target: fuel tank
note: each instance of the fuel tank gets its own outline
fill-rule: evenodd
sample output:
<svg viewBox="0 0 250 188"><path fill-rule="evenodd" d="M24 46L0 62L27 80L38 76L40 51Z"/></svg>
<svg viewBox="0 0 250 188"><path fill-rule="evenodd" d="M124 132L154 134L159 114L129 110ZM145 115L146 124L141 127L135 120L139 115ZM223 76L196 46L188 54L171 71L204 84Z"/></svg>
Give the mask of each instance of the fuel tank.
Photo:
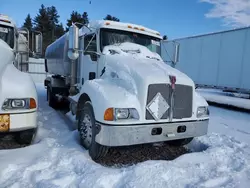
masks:
<svg viewBox="0 0 250 188"><path fill-rule="evenodd" d="M49 74L59 75L64 76L69 76L71 72L71 68L70 63L71 65L71 61L68 57L69 40L69 36L68 33L66 33L57 40L48 46L45 52L45 57L47 64L47 69Z"/></svg>

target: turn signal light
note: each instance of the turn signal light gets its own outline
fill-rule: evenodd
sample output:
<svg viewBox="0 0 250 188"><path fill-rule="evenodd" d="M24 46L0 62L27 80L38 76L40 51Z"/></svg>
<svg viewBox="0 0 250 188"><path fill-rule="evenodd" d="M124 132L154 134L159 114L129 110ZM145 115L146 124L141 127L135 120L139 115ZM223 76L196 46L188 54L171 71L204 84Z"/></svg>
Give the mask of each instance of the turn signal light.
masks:
<svg viewBox="0 0 250 188"><path fill-rule="evenodd" d="M30 109L33 109L37 107L35 99L31 98L30 97L30 101L29 105Z"/></svg>
<svg viewBox="0 0 250 188"><path fill-rule="evenodd" d="M9 130L10 124L10 118L9 114L1 114L0 117L0 132L5 132Z"/></svg>
<svg viewBox="0 0 250 188"><path fill-rule="evenodd" d="M8 23L12 23L8 20L6 20L0 19L0 21Z"/></svg>
<svg viewBox="0 0 250 188"><path fill-rule="evenodd" d="M106 110L104 114L104 120L109 121L113 121L114 119L114 112L113 108L110 108L106 109Z"/></svg>

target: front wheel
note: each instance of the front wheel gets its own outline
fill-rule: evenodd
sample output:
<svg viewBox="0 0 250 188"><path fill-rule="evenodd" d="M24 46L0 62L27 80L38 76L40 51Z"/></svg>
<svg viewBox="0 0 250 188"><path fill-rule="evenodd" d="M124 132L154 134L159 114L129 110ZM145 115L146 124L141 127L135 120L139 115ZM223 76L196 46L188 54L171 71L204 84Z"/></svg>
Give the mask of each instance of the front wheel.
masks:
<svg viewBox="0 0 250 188"><path fill-rule="evenodd" d="M90 102L86 102L82 110L81 111L78 123L80 137L81 143L85 149L89 150L89 154L90 156L93 160L97 160L105 156L108 151L108 147L99 144L95 141L95 137L98 133L98 130L95 123L95 118L93 110L93 108Z"/></svg>
<svg viewBox="0 0 250 188"><path fill-rule="evenodd" d="M192 141L194 139L192 138L188 138L184 139L181 139L177 140L167 141L167 144L174 146L178 146L176 147L181 146L182 146L186 145Z"/></svg>

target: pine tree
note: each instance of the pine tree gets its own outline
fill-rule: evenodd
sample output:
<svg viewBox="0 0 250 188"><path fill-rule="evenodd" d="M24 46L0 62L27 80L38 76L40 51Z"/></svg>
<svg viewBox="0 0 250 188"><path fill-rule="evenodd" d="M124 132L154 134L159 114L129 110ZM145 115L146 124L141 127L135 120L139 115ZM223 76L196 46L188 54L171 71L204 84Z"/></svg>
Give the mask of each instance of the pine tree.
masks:
<svg viewBox="0 0 250 188"><path fill-rule="evenodd" d="M38 31L42 32L43 36L43 55L45 51L45 50L49 44L50 44L53 42L62 35L64 34L64 29L62 24L59 24L59 19L60 17L56 9L56 7L52 6L47 8L42 4L40 10L39 8L39 12L34 19L34 29Z"/></svg>
<svg viewBox="0 0 250 188"><path fill-rule="evenodd" d="M51 23L55 24L56 26L59 22L60 15L59 17L58 12L56 8L57 7L52 6L50 7L48 7L47 10L48 14L50 18Z"/></svg>
<svg viewBox="0 0 250 188"><path fill-rule="evenodd" d="M33 27L32 20L30 15L29 13L25 19L25 21L22 27L26 28L30 31L31 31Z"/></svg>
<svg viewBox="0 0 250 188"><path fill-rule="evenodd" d="M74 22L83 23L84 21L84 20L82 16L77 11L73 11L70 16L70 19L67 20L67 26L66 30L67 32L70 26L71 26L73 22L76 23Z"/></svg>
<svg viewBox="0 0 250 188"><path fill-rule="evenodd" d="M22 27L28 29L29 33L29 49L33 48L32 47L32 42L31 37L32 39L32 33L31 32L33 28L32 20L30 15L29 13L25 19L24 23L23 23Z"/></svg>
<svg viewBox="0 0 250 188"><path fill-rule="evenodd" d="M56 8L57 7L52 6L50 7L48 7L47 10L49 16L50 24L51 38L52 42L54 41L62 35L64 34L64 30L62 24L59 24L59 20L60 16L59 17L58 12Z"/></svg>
<svg viewBox="0 0 250 188"><path fill-rule="evenodd" d="M57 26L55 32L55 33L56 38L60 38L63 34L64 36L64 31L65 33L64 28L62 23L58 25Z"/></svg>
<svg viewBox="0 0 250 188"><path fill-rule="evenodd" d="M104 19L105 20L109 20L119 22L121 20L117 18L108 14Z"/></svg>
<svg viewBox="0 0 250 188"><path fill-rule="evenodd" d="M47 11L47 10L43 4L42 4L40 9L39 10L39 15L38 13L34 19L35 30L41 31L43 35L47 35L48 31L50 27L50 22L49 15Z"/></svg>
<svg viewBox="0 0 250 188"><path fill-rule="evenodd" d="M87 25L89 22L89 20L87 12L84 12L82 16L83 20L83 24Z"/></svg>
<svg viewBox="0 0 250 188"><path fill-rule="evenodd" d="M39 8L39 13L35 16L34 21L34 29L41 32L43 36L43 55L44 53L46 48L51 42L50 20L49 15L45 6L42 3L40 10Z"/></svg>

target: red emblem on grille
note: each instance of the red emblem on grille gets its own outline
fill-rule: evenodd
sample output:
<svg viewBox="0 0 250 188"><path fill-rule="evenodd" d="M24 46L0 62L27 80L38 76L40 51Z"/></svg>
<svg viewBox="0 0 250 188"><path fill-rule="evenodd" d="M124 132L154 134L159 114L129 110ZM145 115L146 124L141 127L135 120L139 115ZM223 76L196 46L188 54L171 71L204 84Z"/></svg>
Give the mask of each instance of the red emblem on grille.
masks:
<svg viewBox="0 0 250 188"><path fill-rule="evenodd" d="M171 85L171 88L174 89L175 89L176 77L177 76L169 76L170 81Z"/></svg>

